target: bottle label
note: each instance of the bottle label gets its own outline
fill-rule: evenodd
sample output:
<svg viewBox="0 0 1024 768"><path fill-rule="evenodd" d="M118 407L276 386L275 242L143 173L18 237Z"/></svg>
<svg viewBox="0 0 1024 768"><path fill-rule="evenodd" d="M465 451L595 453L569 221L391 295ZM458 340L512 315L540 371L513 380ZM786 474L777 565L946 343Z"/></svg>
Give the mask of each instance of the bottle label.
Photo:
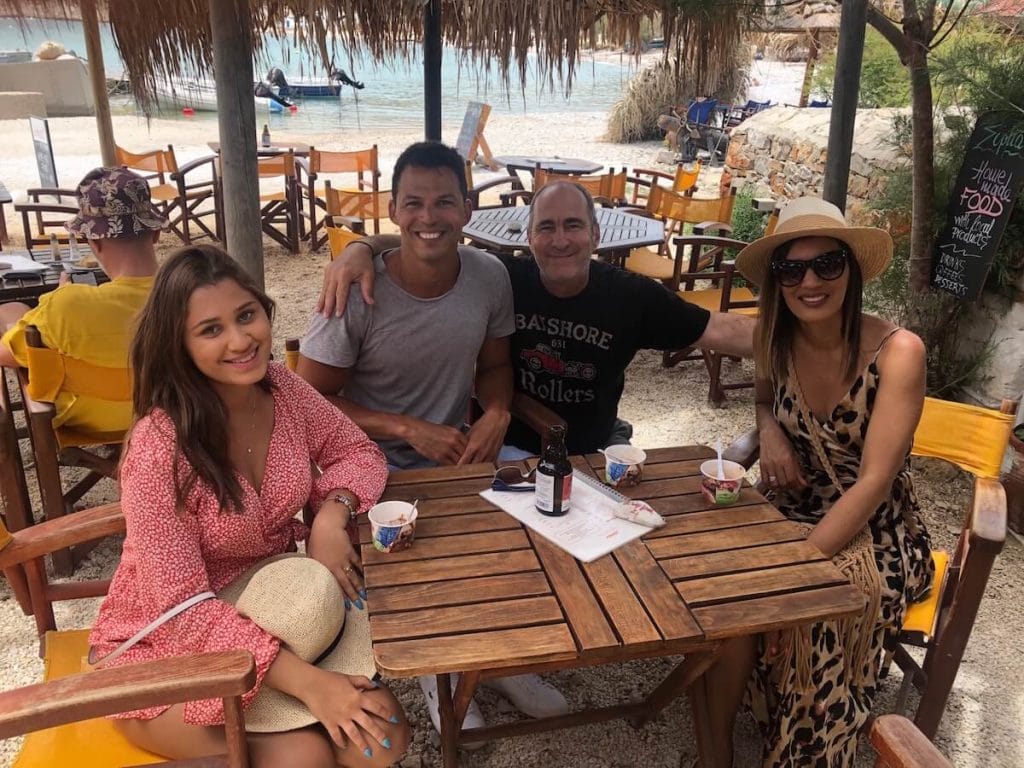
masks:
<svg viewBox="0 0 1024 768"><path fill-rule="evenodd" d="M551 475L538 472L536 476L535 505L540 511L556 514L563 514L569 510L571 505L572 473L561 478L557 478Z"/></svg>

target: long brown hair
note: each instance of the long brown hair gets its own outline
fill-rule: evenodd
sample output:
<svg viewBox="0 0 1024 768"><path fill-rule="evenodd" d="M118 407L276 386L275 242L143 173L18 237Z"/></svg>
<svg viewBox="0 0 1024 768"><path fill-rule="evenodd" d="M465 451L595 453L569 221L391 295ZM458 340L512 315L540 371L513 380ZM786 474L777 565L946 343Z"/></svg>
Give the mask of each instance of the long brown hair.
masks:
<svg viewBox="0 0 1024 768"><path fill-rule="evenodd" d="M781 381L787 374L791 358L794 334L797 321L782 296L780 287L775 278L773 270L768 268L759 295L759 320L755 334L755 362L758 376L776 382ZM843 302L841 331L844 342L844 379L852 378L857 371L860 349L863 282L860 267L848 246L840 241L840 245L848 252L847 266L849 278ZM770 263L785 259L798 238L780 245L771 255Z"/></svg>
<svg viewBox="0 0 1024 768"><path fill-rule="evenodd" d="M189 300L195 290L230 279L255 297L272 321L275 304L225 251L213 245L194 245L176 250L158 270L151 293L140 314L130 352L133 375L133 405L136 418L141 418L156 408L163 410L174 424L176 443L174 463L176 473L182 454L191 468L175 481L175 500L178 513L184 512L186 499L198 480L213 488L222 510L242 511L241 489L228 458L227 409L208 378L198 370L185 348L186 316ZM272 389L267 377L258 384L265 391Z"/></svg>

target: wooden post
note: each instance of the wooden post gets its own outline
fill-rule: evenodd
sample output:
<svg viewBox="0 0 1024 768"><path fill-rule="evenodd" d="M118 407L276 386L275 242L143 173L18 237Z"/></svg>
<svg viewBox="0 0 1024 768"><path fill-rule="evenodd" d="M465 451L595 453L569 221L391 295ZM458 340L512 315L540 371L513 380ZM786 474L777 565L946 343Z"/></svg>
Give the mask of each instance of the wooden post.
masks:
<svg viewBox="0 0 1024 768"><path fill-rule="evenodd" d="M806 107L809 99L815 66L820 51L819 30L815 29L810 31L808 58L806 63L799 104L800 108Z"/></svg>
<svg viewBox="0 0 1024 768"><path fill-rule="evenodd" d="M103 166L112 167L116 165L115 145L107 90L98 16L95 0L80 0L80 8L88 62L88 66L95 105L95 114Z"/></svg>
<svg viewBox="0 0 1024 768"><path fill-rule="evenodd" d="M264 261L260 212L255 107L253 87L251 12L249 0L220 0L209 4L213 48L220 145L221 181L220 205L223 213L225 245L233 258L241 264L260 287L264 287Z"/></svg>
<svg viewBox="0 0 1024 768"><path fill-rule="evenodd" d="M425 134L426 141L441 141L442 137L441 79L442 61L442 12L440 0L427 0L424 5L424 32L423 36L424 80Z"/></svg>
<svg viewBox="0 0 1024 768"><path fill-rule="evenodd" d="M854 131L859 93L860 76L866 28L867 0L844 0L842 4L833 92L833 100L823 186L823 198L845 211Z"/></svg>

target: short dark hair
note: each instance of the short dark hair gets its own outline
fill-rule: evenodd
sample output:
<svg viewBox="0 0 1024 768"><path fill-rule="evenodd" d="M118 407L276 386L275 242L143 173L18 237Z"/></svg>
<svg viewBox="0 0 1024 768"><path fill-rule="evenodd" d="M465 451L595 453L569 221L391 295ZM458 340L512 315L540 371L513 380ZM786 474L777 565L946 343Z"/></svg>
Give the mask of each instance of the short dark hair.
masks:
<svg viewBox="0 0 1024 768"><path fill-rule="evenodd" d="M392 186L393 194L397 195L401 176L408 167L450 169L456 178L463 199L468 199L468 186L465 173L466 169L465 161L457 151L451 147L440 142L432 141L416 142L406 148L400 155L395 164L392 176Z"/></svg>
<svg viewBox="0 0 1024 768"><path fill-rule="evenodd" d="M528 216L528 230L532 230L533 219L535 206L540 196L547 190L562 187L572 188L579 192L586 204L588 218L590 226L592 227L597 225L595 203L592 194L583 186L577 182L565 180L552 181L545 185L533 195L531 202L530 212Z"/></svg>

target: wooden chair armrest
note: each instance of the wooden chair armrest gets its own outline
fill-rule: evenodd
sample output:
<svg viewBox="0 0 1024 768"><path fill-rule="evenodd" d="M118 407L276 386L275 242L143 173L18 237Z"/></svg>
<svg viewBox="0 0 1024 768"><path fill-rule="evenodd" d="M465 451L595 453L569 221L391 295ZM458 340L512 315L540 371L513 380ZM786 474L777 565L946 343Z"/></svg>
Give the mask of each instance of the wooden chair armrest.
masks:
<svg viewBox="0 0 1024 768"><path fill-rule="evenodd" d="M62 203L21 202L14 204L14 211L24 213L60 213L77 214L79 209L76 205L66 205Z"/></svg>
<svg viewBox="0 0 1024 768"><path fill-rule="evenodd" d="M663 171L655 169L639 168L634 168L632 172L636 177L643 175L649 175L653 178L662 178L671 181L675 180L673 175ZM641 180L638 178L628 179L629 180L636 181Z"/></svg>
<svg viewBox="0 0 1024 768"><path fill-rule="evenodd" d="M38 197L45 196L62 197L67 196L77 200L77 190L61 188L32 188L26 190L26 196L33 198L32 202L39 202Z"/></svg>
<svg viewBox="0 0 1024 768"><path fill-rule="evenodd" d="M59 679L0 693L0 739L16 735L126 711L206 699L240 696L252 688L256 681L256 669L252 655L247 651L233 650L127 665Z"/></svg>
<svg viewBox="0 0 1024 768"><path fill-rule="evenodd" d="M875 750L879 755L881 764L890 768L952 768L952 765L909 719L903 716L894 714L887 714L875 718L870 729L870 739Z"/></svg>
<svg viewBox="0 0 1024 768"><path fill-rule="evenodd" d="M1006 538L1007 516L1007 505L1005 489L998 480L987 478L976 478L972 506L971 529L969 534L971 547L982 549L993 556L1002 550Z"/></svg>
<svg viewBox="0 0 1024 768"><path fill-rule="evenodd" d="M209 164L213 167L216 160L216 156L213 154L192 160L179 166L178 171L169 175L172 180L182 179L190 172L204 165Z"/></svg>
<svg viewBox="0 0 1024 768"><path fill-rule="evenodd" d="M755 428L741 435L723 451L723 458L736 462L749 470L759 458L759 431Z"/></svg>
<svg viewBox="0 0 1024 768"><path fill-rule="evenodd" d="M499 177L476 185L469 190L471 197L489 189L506 184L511 184L514 190L522 191L524 189L521 181L518 177L511 175Z"/></svg>
<svg viewBox="0 0 1024 768"><path fill-rule="evenodd" d="M499 198L503 206L513 206L517 204L516 201L521 199L525 205L530 204L534 193L523 189L519 189L508 192L500 193Z"/></svg>
<svg viewBox="0 0 1024 768"><path fill-rule="evenodd" d="M125 524L120 504L116 502L44 521L13 533L13 540L0 551L0 570L21 564L69 546L125 532Z"/></svg>
<svg viewBox="0 0 1024 768"><path fill-rule="evenodd" d="M555 425L566 426L566 422L549 408L525 393L518 392L514 393L510 411L511 415L523 422L533 431L543 438L547 433L550 427Z"/></svg>
<svg viewBox="0 0 1024 768"><path fill-rule="evenodd" d="M365 234L365 221L360 217L337 215L330 215L324 220L327 227L347 227L357 234Z"/></svg>
<svg viewBox="0 0 1024 768"><path fill-rule="evenodd" d="M729 236L732 232L732 228L729 223L714 221L705 221L694 225L693 230L693 234L698 235L709 235L717 232L719 236Z"/></svg>

